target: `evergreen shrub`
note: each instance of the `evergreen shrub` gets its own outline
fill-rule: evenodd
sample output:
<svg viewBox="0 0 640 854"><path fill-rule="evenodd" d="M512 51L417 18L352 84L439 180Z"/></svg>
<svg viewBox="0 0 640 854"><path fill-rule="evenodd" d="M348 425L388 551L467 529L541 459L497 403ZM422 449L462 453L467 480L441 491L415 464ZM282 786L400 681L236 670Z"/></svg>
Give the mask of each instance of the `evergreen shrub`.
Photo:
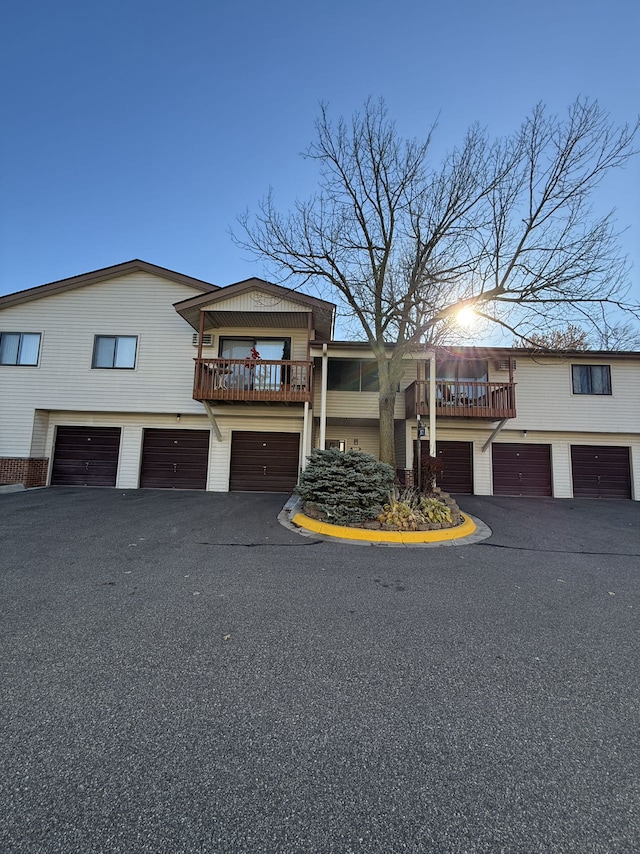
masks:
<svg viewBox="0 0 640 854"><path fill-rule="evenodd" d="M341 452L337 449L324 450L315 449L309 459L307 467L302 474L296 491L305 502L313 502L319 510L326 514L328 521L338 524L360 523L375 518L381 511L393 487L395 474L392 466L380 462L371 455L358 451Z"/></svg>

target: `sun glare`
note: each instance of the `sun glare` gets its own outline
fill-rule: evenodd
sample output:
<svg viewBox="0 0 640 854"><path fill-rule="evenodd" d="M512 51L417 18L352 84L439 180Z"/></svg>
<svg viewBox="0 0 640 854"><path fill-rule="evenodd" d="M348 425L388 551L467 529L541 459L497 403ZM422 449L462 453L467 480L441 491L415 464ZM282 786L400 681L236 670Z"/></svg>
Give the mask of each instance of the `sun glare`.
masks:
<svg viewBox="0 0 640 854"><path fill-rule="evenodd" d="M456 318L458 325L468 329L472 327L476 321L477 317L474 311L470 306L466 306L458 312Z"/></svg>

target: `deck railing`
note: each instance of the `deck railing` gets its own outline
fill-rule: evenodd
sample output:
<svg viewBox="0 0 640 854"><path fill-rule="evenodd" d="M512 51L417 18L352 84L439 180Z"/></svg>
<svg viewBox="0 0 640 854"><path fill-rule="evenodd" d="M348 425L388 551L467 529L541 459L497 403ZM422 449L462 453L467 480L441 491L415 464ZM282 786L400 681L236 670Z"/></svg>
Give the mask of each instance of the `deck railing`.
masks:
<svg viewBox="0 0 640 854"><path fill-rule="evenodd" d="M311 389L312 363L304 361L263 360L214 358L195 359L194 399L210 401L263 402L277 402L286 403L311 401Z"/></svg>
<svg viewBox="0 0 640 854"><path fill-rule="evenodd" d="M516 414L515 397L515 383L501 382L445 381L436 381L436 415L443 417L459 417L491 419L514 418ZM419 380L409 385L405 392L406 418L413 418L418 415L425 416L429 414L429 381Z"/></svg>

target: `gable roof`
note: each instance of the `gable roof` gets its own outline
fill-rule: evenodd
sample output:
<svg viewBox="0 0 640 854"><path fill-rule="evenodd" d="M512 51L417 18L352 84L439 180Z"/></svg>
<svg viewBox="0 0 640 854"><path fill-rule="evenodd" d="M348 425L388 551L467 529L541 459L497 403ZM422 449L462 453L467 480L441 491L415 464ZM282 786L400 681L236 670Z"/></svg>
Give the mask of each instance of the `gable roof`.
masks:
<svg viewBox="0 0 640 854"><path fill-rule="evenodd" d="M78 288L137 272L146 272L173 282L189 286L208 295L219 290L218 286L185 275L138 259L134 259L123 263L20 291L0 297L0 308L7 307Z"/></svg>
<svg viewBox="0 0 640 854"><path fill-rule="evenodd" d="M328 339L332 336L335 313L335 304L267 281L255 276L218 289L214 294L204 294L186 299L174 304L174 308L194 329L198 330L200 313L203 307L208 306L207 313L209 322L212 326L225 325L242 325L256 322L256 317L249 318L246 312L216 312L215 306L217 302L223 303L233 297L252 292L260 292L288 303L295 303L300 306L300 313L312 313L317 335L324 339ZM288 308L284 308L282 314L295 317ZM277 312L270 312L274 320Z"/></svg>
<svg viewBox="0 0 640 854"><path fill-rule="evenodd" d="M252 277L220 288L216 292L214 296L208 295L203 295L186 299L175 304L176 310L180 311L187 308L214 303L219 300L225 300L249 291L262 291L273 296L299 303L306 309L317 308L331 311L335 308L334 304L308 295L301 292L278 285L256 277Z"/></svg>

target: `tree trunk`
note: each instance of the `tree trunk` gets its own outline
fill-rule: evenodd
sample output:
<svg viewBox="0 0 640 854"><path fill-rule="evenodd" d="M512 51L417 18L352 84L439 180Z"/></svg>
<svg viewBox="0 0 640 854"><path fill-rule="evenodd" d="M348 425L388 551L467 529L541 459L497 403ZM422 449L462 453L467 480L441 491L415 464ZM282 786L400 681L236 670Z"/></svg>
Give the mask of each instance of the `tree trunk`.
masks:
<svg viewBox="0 0 640 854"><path fill-rule="evenodd" d="M390 464L395 471L395 448L394 425L394 415L396 396L397 380L393 381L388 363L384 367L379 364L379 438L380 448L379 457L381 461Z"/></svg>

